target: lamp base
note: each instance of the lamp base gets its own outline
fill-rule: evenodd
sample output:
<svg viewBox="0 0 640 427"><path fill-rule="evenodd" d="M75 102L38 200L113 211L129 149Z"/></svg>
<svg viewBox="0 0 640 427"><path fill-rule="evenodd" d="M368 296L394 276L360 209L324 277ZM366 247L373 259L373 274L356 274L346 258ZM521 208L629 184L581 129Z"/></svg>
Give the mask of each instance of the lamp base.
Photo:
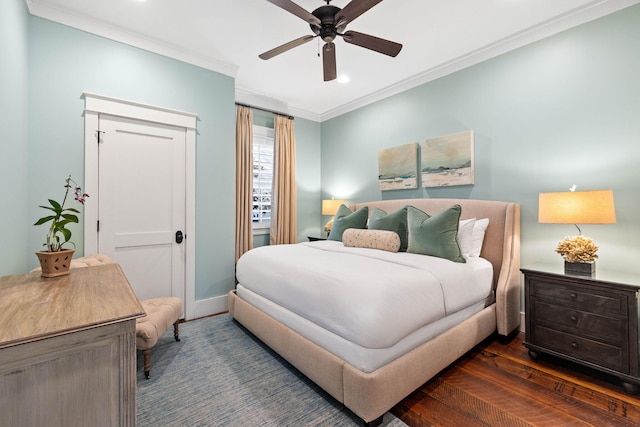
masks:
<svg viewBox="0 0 640 427"><path fill-rule="evenodd" d="M565 274L570 275L589 276L594 277L596 270L595 266L595 262L570 262L564 261L564 268Z"/></svg>

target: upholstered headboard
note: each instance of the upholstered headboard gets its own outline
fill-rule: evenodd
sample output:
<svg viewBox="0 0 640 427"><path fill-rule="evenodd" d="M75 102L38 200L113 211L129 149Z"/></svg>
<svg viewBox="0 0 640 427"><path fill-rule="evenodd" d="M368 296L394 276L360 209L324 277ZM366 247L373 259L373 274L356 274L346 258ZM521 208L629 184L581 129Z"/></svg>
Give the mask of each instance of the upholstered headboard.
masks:
<svg viewBox="0 0 640 427"><path fill-rule="evenodd" d="M500 334L506 335L519 326L520 321L520 206L516 203L496 201L461 199L405 199L378 201L363 203L357 203L349 206L354 211L364 206L369 206L369 211L376 207L390 213L405 206L410 205L430 214L435 214L455 204L459 204L461 208L461 219L478 218L489 218L489 224L487 228L482 249L481 256L492 263L494 270L494 286L496 293L497 328Z"/></svg>

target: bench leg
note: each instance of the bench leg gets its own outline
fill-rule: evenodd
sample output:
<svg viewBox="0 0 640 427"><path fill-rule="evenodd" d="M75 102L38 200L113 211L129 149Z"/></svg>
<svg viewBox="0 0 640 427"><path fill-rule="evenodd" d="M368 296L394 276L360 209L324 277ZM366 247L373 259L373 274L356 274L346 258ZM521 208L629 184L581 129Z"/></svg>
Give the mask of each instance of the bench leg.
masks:
<svg viewBox="0 0 640 427"><path fill-rule="evenodd" d="M144 360L144 372L146 379L149 379L150 375L150 369L151 363L150 359L151 353L151 348L143 350Z"/></svg>
<svg viewBox="0 0 640 427"><path fill-rule="evenodd" d="M175 320L177 321L174 324L174 337L176 341L180 341L179 334L179 320Z"/></svg>
<svg viewBox="0 0 640 427"><path fill-rule="evenodd" d="M151 360L151 348L143 350L144 362L144 373L147 380L150 376ZM179 319L174 324L174 337L176 341L180 341L179 334Z"/></svg>

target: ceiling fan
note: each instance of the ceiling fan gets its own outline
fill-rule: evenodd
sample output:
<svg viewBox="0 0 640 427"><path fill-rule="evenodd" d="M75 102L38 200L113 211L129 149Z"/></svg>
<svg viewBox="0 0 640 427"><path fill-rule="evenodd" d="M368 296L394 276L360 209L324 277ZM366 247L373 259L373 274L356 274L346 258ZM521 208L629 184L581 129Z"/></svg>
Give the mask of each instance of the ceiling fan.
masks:
<svg viewBox="0 0 640 427"><path fill-rule="evenodd" d="M366 48L393 57L397 56L402 48L402 44L354 31L344 31L346 25L383 0L353 0L342 9L329 4L331 0L324 0L327 4L319 7L312 12L309 12L290 0L266 0L271 3L291 13L308 22L314 35L307 35L284 44L259 55L261 59L266 60L310 41L319 36L325 43L323 47L323 67L324 81L330 81L336 79L336 59L334 39L338 36L342 37L345 42Z"/></svg>

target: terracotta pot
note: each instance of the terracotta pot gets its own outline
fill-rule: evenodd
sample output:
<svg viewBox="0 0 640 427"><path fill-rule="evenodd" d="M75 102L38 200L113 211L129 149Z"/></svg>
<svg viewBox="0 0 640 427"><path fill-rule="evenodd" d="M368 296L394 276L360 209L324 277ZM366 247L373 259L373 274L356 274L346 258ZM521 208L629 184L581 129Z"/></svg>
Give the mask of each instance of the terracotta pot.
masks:
<svg viewBox="0 0 640 427"><path fill-rule="evenodd" d="M71 262L75 249L68 249L54 252L42 251L36 252L36 256L38 257L41 267L42 272L41 277L55 277L70 274L69 270Z"/></svg>

